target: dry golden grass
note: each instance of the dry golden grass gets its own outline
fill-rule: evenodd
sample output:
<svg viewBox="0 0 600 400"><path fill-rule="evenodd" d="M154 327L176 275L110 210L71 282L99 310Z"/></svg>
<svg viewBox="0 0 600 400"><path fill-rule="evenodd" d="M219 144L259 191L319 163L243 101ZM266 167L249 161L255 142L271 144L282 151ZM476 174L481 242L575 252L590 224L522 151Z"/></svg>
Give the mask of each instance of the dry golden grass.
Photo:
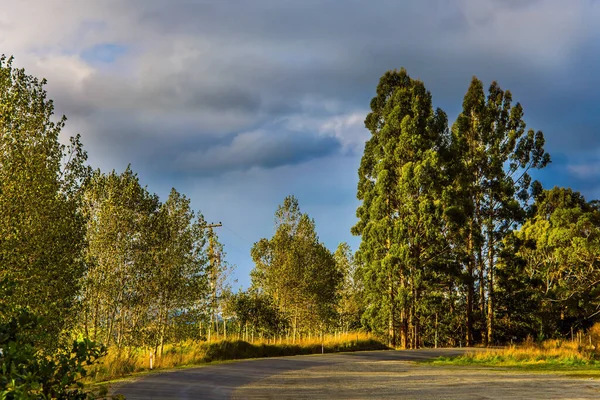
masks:
<svg viewBox="0 0 600 400"><path fill-rule="evenodd" d="M388 348L372 336L364 333L350 333L339 335L328 335L323 338L323 343L320 338L302 338L294 344L291 340L279 342L260 340L250 343L238 340L221 340L209 342L200 342L188 341L180 343L166 345L162 357L156 357L153 361L153 369L167 369L181 366L194 365L215 361L265 357L271 357L321 353L323 344L323 351L329 353L333 352L383 349ZM95 381L102 381L126 376L135 373L149 370L151 349L147 348L131 347L119 348L113 347L108 350L108 354L96 365L91 368L89 376Z"/></svg>
<svg viewBox="0 0 600 400"><path fill-rule="evenodd" d="M453 358L440 358L434 361L433 364L450 365L473 365L488 366L521 367L541 369L583 368L600 366L599 356L600 324L597 324L582 336L584 340L580 341L562 340L548 340L539 344L529 341L521 345L498 349L489 349L485 351L474 352Z"/></svg>
<svg viewBox="0 0 600 400"><path fill-rule="evenodd" d="M491 362L508 365L517 364L525 365L528 364L553 363L563 363L572 365L579 364L587 364L591 359L592 353L580 345L576 342L553 340L549 340L537 345L530 343L519 346L513 346L503 349L493 349L483 352L476 352L465 355L472 363L484 363Z"/></svg>

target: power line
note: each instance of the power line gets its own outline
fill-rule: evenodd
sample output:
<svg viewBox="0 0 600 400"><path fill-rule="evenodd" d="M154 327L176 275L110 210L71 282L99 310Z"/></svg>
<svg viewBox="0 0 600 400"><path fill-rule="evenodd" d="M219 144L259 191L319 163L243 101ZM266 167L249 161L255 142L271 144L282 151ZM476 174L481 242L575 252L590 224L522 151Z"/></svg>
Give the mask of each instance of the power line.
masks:
<svg viewBox="0 0 600 400"><path fill-rule="evenodd" d="M248 244L253 245L253 243L249 240L243 237L228 227L226 225L225 227L223 227L232 233L236 236L244 241Z"/></svg>

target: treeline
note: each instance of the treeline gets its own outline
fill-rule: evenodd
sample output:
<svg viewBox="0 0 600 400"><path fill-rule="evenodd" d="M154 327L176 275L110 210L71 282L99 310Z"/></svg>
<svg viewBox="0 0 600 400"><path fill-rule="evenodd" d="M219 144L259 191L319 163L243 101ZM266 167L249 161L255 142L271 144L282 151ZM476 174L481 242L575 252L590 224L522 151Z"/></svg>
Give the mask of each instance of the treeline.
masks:
<svg viewBox="0 0 600 400"><path fill-rule="evenodd" d="M163 201L145 187L129 166L123 173L95 171L87 163L87 155L78 137L72 138L69 146L62 146L58 140L67 118L53 122L54 103L46 98L45 83L12 66L12 59L1 58L0 63L0 125L2 132L0 139L0 302L4 309L0 322L11 325L23 310L43 319L30 334L36 347L51 353L73 338L86 338L113 348L139 347L148 349L160 357L166 344L189 340L200 341L231 338L294 342L301 337L317 338L319 334L347 331L360 327L358 310L348 311L352 298L348 290L353 268L349 246L343 245L334 256L317 238L314 221L300 211L297 200L291 195L276 212L276 235L271 239L258 241L251 251L257 266L252 275L253 287L247 292L232 293L229 281L232 266L227 263L223 246L217 236L217 226L206 221L201 213L191 210L190 199L173 188Z"/></svg>
<svg viewBox="0 0 600 400"><path fill-rule="evenodd" d="M511 93L492 83L486 94L482 83L474 77L464 99L462 111L451 128L443 110L433 108L432 97L422 82L410 78L404 70L387 72L380 81L364 124L373 134L366 144L359 170L357 223L351 231L362 238L356 255L344 242L333 253L319 240L314 220L300 210L297 198L288 196L275 212L274 236L257 241L250 250L255 267L251 274L251 288L233 293L227 282L231 269L213 226L191 208L189 198L173 189L163 201L146 189L129 167L122 173L91 170L78 136L65 147L58 140L66 118L53 122L53 102L45 97L44 83L11 66L12 60L0 59L0 310L0 325L14 323L24 308L44 321L27 336L39 349L56 349L64 338L85 337L118 348L132 346L150 349L159 357L166 343L233 338L271 342L317 340L325 334L339 334L361 329L379 334L395 346L407 348L505 343L526 338L562 337L591 326L600 316L600 205L567 188L544 190L529 173L550 163L542 133L526 129L521 104L513 104Z"/></svg>
<svg viewBox="0 0 600 400"><path fill-rule="evenodd" d="M526 129L521 104L512 102L512 95L493 82L485 94L483 83L474 77L464 98L462 111L450 129L444 111L432 107L432 97L422 82L410 78L405 70L387 72L381 79L364 124L373 134L366 144L359 171L358 198L362 202L357 211L359 221L351 231L363 238L357 256L360 278L364 286L364 322L367 327L388 337L390 343L404 347L447 346L505 343L530 336L537 339L569 335L592 325L600 312L600 248L598 241L600 226L598 202L588 202L578 193L559 187L546 192L530 175L533 170L545 167L550 161L542 132Z"/></svg>

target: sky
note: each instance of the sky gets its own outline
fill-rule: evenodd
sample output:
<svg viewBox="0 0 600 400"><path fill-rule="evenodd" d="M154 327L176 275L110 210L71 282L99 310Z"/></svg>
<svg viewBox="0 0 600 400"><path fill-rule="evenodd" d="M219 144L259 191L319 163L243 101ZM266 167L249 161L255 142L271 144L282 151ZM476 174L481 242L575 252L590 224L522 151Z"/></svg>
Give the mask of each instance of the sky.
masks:
<svg viewBox="0 0 600 400"><path fill-rule="evenodd" d="M92 167L122 172L129 163L145 185L164 200L172 187L185 194L209 222L223 222L219 232L229 262L236 266L234 287L248 287L252 262L249 251L254 242L273 234L274 211L288 194L297 196L301 209L315 219L318 236L332 251L344 240L357 250L360 239L349 234L356 220L358 168L368 133L363 124L379 79L385 71L405 67L413 78L421 79L433 95L434 106L447 111L451 123L456 117L473 74L488 86L494 79L523 105L527 127L544 132L552 164L535 175L546 187L569 186L582 192L589 200L600 197L600 1L594 0L343 0L0 0L0 53L15 56L15 65L36 76L48 78L47 95L54 100L57 114L69 118L61 140L80 133Z"/></svg>

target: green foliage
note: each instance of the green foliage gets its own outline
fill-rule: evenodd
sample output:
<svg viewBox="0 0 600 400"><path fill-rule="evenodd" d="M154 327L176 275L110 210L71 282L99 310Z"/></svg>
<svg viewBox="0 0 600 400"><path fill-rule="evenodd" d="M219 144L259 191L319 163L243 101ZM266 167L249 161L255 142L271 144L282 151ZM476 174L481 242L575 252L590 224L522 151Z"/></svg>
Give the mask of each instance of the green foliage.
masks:
<svg viewBox="0 0 600 400"><path fill-rule="evenodd" d="M365 320L377 332L386 332L392 345L419 347L422 343L420 325L428 316L422 314L430 312L421 306L429 292L425 285L428 279L433 286L443 284L439 279L445 272L440 267L448 252L444 236L444 206L442 199L445 179L443 175L443 156L448 140L447 119L444 111L432 109L432 99L422 82L413 79L403 70L387 72L380 80L376 95L371 102L371 110L364 123L373 136L367 141L359 170L358 197L362 202L357 211L358 223L351 229L354 234L363 236L358 254L367 304Z"/></svg>
<svg viewBox="0 0 600 400"><path fill-rule="evenodd" d="M36 316L27 309L8 305L4 302L0 302L0 376L0 398L8 400L17 399L82 399L93 398L90 394L83 391L83 384L79 381L87 375L87 369L106 353L105 347L85 339L72 342L71 347L61 347L49 354L39 348L38 331L46 325L44 319ZM7 290L3 289L1 293L5 294Z"/></svg>
<svg viewBox="0 0 600 400"><path fill-rule="evenodd" d="M338 269L332 254L317 238L314 221L300 211L297 199L289 195L275 213L276 231L272 239L262 239L253 246L251 253L256 266L251 274L253 287L271 297L281 312L287 315L295 337L300 329L322 330L334 318L339 286L343 276Z"/></svg>
<svg viewBox="0 0 600 400"><path fill-rule="evenodd" d="M494 341L493 334L495 309L494 302L494 278L500 242L518 223L522 223L525 216L524 208L540 183L533 183L528 171L532 169L545 167L550 161L550 157L544 150L545 141L542 132L526 131L526 125L523 119L523 110L520 104L512 105L512 94L508 91L503 91L496 82L492 82L486 95L481 81L474 77L464 98L463 109L452 128L452 137L449 155L452 159L449 171L452 184L447 195L453 206L453 219L459 221L460 225L453 236L453 242L458 258L463 266L466 297L466 343L473 343L474 325L478 325L482 340L486 343ZM480 310L473 316L475 307ZM479 290L475 292L476 284Z"/></svg>
<svg viewBox="0 0 600 400"><path fill-rule="evenodd" d="M554 187L550 190L541 192L531 208L532 215L514 235L506 241L507 247L502 268L509 271L501 283L501 288L515 288L511 291L527 295L522 301L529 305L529 310L523 310L521 316L511 319L519 321L527 320L528 330L544 334L548 337L569 334L571 329L587 329L598 319L600 304L600 230L600 212L593 202L588 203L581 194L568 189ZM505 318L512 306L511 294L507 293L503 307L503 315ZM512 331L513 335L522 332Z"/></svg>
<svg viewBox="0 0 600 400"><path fill-rule="evenodd" d="M85 221L79 210L81 185L88 175L88 168L84 165L87 155L82 149L79 137L71 138L71 146L62 146L58 139L66 119L53 121L53 102L46 98L45 80L39 80L12 66L12 59L0 56L0 161L0 259L0 279L8 279L16 283L15 289L6 300L9 304L28 307L37 315L44 317L45 323L37 334L44 339L46 347L56 346L62 330L69 328L81 277L86 269L81 255L84 244Z"/></svg>
<svg viewBox="0 0 600 400"><path fill-rule="evenodd" d="M195 221L195 215L190 206L190 200L173 189L165 203L161 203L156 195L151 195L139 182L137 175L128 167L121 175L113 172L107 175L96 170L85 188L84 197L84 212L87 217L87 241L86 258L88 269L84 279L81 320L81 328L85 336L101 339L108 345L114 342L117 346L132 345L148 345L163 348L166 336L190 334L189 330L170 329L173 320L195 324L201 319L200 313L208 294L207 281L208 271L207 236L204 228L205 222L201 214Z"/></svg>
<svg viewBox="0 0 600 400"><path fill-rule="evenodd" d="M230 297L227 306L228 315L235 316L238 326L240 332L245 332L246 340L248 335L248 327L262 337L268 338L270 337L274 338L288 327L288 322L286 317L278 308L271 297L264 293L255 291L247 292L240 291Z"/></svg>

